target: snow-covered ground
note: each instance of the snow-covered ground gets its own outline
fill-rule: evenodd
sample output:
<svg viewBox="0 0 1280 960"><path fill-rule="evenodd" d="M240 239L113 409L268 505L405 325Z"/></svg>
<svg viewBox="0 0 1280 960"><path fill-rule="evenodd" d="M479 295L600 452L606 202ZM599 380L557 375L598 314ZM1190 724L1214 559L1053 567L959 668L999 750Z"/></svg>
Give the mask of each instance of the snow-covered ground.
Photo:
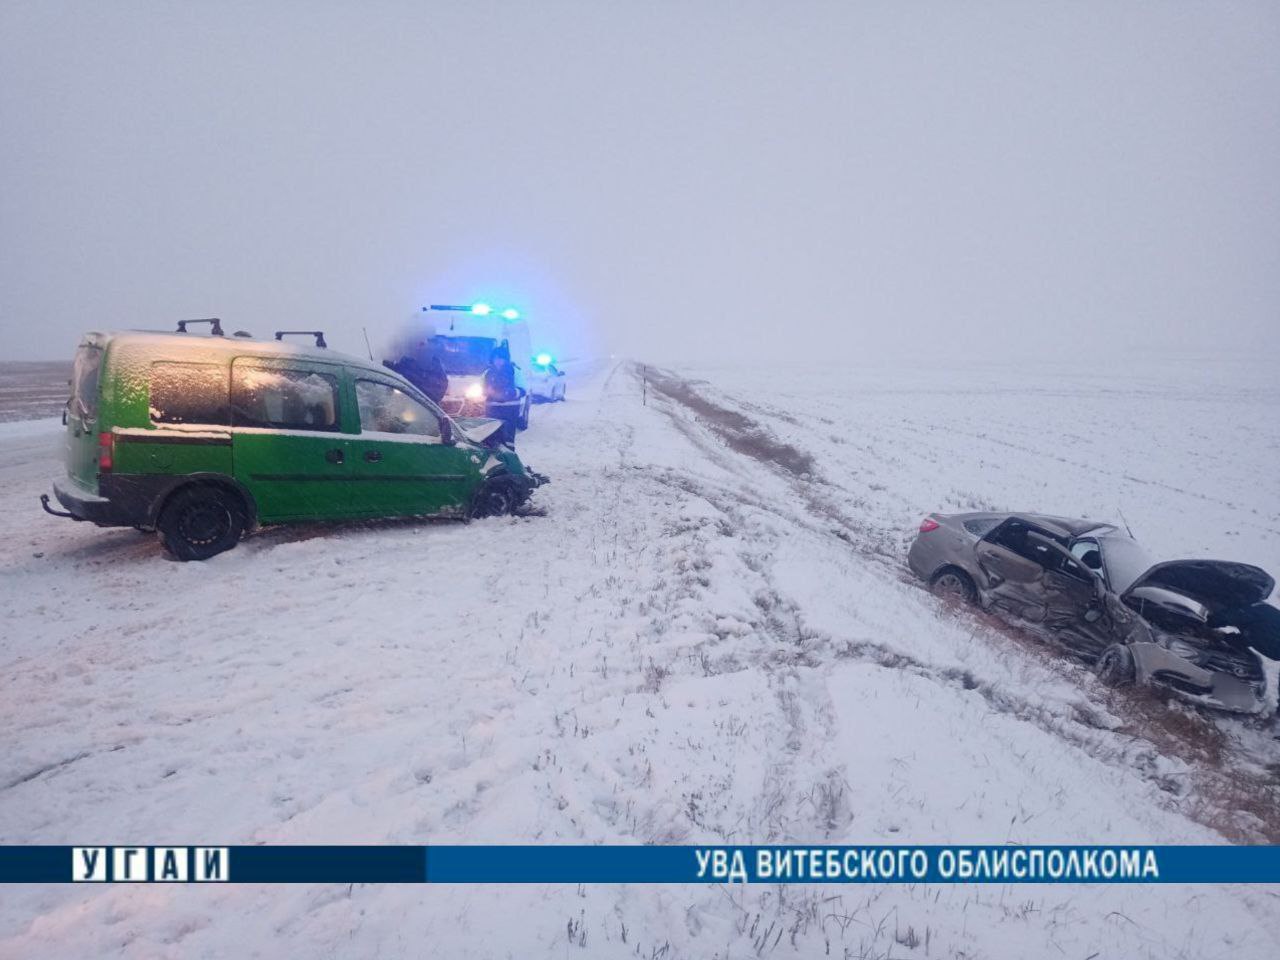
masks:
<svg viewBox="0 0 1280 960"><path fill-rule="evenodd" d="M1014 371L651 370L647 391L630 363L597 363L572 371L568 403L537 408L521 454L555 481L536 495L543 514L470 524L389 524L268 530L204 565L170 562L151 536L54 520L35 501L59 468L57 421L0 425L0 671L0 842L192 843L799 842L1280 842L1274 726L1213 717L1144 697L1109 695L1084 670L992 622L946 610L902 571L902 552L923 512L992 505L1126 520L1158 556L1215 554L1280 568L1280 392L1262 365L1223 369L1213 378L1178 368L1112 377L1050 366ZM11 888L0 901L0 957L407 956L844 957L1270 957L1280 949L1280 889L1253 886L515 887L184 886Z"/></svg>

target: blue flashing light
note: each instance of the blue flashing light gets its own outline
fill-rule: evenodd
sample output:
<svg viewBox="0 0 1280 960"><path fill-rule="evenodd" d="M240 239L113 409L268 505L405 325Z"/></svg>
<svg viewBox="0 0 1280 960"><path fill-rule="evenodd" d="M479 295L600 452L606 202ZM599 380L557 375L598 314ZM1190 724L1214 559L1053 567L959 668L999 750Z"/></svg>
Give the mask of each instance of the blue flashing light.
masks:
<svg viewBox="0 0 1280 960"><path fill-rule="evenodd" d="M520 315L518 311L513 308L507 308L502 313L502 317L507 320L512 321L519 319Z"/></svg>
<svg viewBox="0 0 1280 960"><path fill-rule="evenodd" d="M541 366L547 366L551 364L554 358L548 353L539 353L535 358L535 363Z"/></svg>
<svg viewBox="0 0 1280 960"><path fill-rule="evenodd" d="M471 308L471 313L480 316L488 316L492 311L491 306L483 302L474 304Z"/></svg>

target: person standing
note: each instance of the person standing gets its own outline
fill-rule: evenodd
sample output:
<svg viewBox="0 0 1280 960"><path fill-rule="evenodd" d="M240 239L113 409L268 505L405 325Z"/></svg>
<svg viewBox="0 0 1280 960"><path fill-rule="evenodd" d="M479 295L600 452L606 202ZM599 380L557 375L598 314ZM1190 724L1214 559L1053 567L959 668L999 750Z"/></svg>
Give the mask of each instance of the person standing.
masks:
<svg viewBox="0 0 1280 960"><path fill-rule="evenodd" d="M485 396L487 416L501 421L503 425L501 434L503 441L514 445L518 424L521 396L515 382L515 373L506 346L497 348L492 352L490 362L483 375L483 387Z"/></svg>

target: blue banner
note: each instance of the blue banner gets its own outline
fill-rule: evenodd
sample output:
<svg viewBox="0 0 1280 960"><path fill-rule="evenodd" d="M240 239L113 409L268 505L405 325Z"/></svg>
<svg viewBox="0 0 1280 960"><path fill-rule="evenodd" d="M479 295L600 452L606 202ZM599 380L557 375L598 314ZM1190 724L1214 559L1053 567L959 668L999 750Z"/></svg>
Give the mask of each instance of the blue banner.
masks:
<svg viewBox="0 0 1280 960"><path fill-rule="evenodd" d="M1280 883L1280 847L1272 846L923 845L622 846L618 845L238 846L0 846L0 883L122 882L379 883L885 883Z"/></svg>

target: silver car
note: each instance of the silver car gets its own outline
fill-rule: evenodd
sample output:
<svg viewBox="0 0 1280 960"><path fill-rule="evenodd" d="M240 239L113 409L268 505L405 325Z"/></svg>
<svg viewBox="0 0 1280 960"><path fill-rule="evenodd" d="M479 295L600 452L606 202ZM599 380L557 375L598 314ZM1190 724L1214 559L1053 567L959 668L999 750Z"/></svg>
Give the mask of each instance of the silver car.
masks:
<svg viewBox="0 0 1280 960"><path fill-rule="evenodd" d="M1107 684L1145 683L1162 687L1189 701L1233 712L1266 715L1276 712L1280 679L1280 610L1266 603L1276 583L1266 571L1248 564L1210 560L1180 560L1153 564L1137 542L1115 527L1091 521L1024 513L931 514L923 521L908 555L908 566L938 593L953 596L994 612L1042 626L1095 667Z"/></svg>

